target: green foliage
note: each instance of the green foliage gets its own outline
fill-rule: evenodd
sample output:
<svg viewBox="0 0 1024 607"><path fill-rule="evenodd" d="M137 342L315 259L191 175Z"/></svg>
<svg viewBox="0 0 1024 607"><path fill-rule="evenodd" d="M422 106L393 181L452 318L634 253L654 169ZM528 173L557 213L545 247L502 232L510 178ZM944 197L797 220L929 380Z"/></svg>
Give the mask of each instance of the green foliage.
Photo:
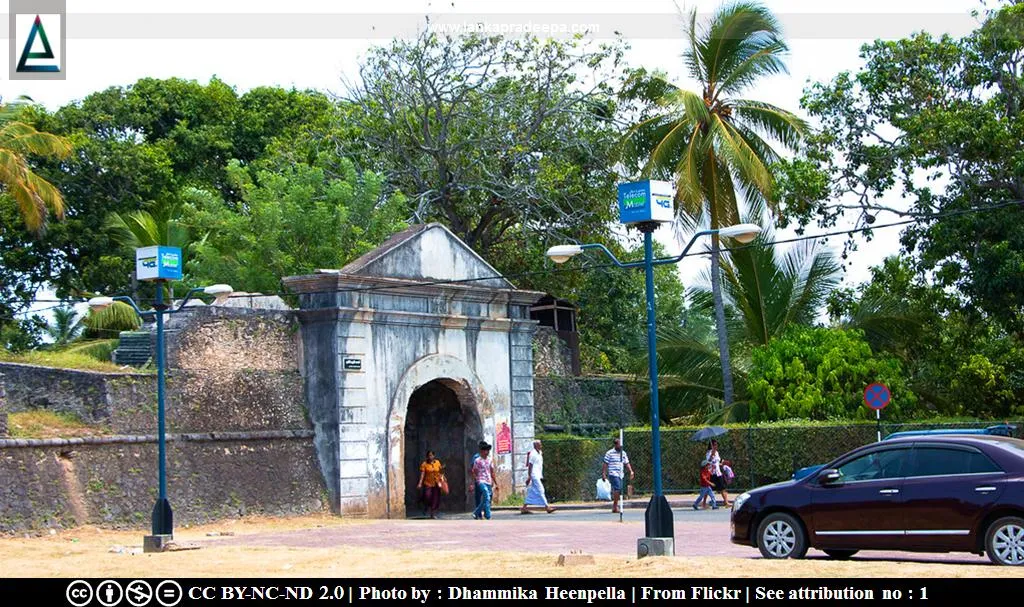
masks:
<svg viewBox="0 0 1024 607"><path fill-rule="evenodd" d="M187 252L190 241L189 231L178 219L181 205L175 204L154 205L149 209L123 213L115 213L108 216L107 227L112 233L114 238L125 250L134 252L136 248L152 246L170 246L180 248Z"/></svg>
<svg viewBox="0 0 1024 607"><path fill-rule="evenodd" d="M506 274L521 253L524 239L529 247L539 240L540 248L594 234L607 235L606 224L613 219L616 177L613 157L618 136L613 86L622 76L620 64L623 50L619 44L597 46L579 38L564 40L472 35L454 38L427 32L412 40L399 40L372 50L361 68L361 82L349 92L359 110L350 114L357 138L348 146L360 156L369 151L373 167L382 169L389 182L410 197L417 221L441 220L466 243Z"/></svg>
<svg viewBox="0 0 1024 607"><path fill-rule="evenodd" d="M60 368L87 370L106 372L124 372L122 368L108 361L97 360L94 356L80 352L51 351L43 350L33 350L15 353L0 349L0 361Z"/></svg>
<svg viewBox="0 0 1024 607"><path fill-rule="evenodd" d="M86 338L104 338L109 339L120 334L121 331L133 331L141 327L141 320L133 308L127 303L116 301L101 310L91 310L88 316L82 321L86 328L85 334Z"/></svg>
<svg viewBox="0 0 1024 607"><path fill-rule="evenodd" d="M572 295L580 308L578 322L581 342L588 347L581 350L581 362L586 373L614 373L633 372L646 365L646 292L644 272L635 270L625 270L615 267L602 267L586 271L581 285ZM668 328L681 326L684 308L684 289L674 266L660 266L655 269L656 320L658 326ZM609 247L622 260L642 259L642 247L624 251L616 247ZM664 250L657 245L655 255L664 256ZM605 259L597 258L596 263L604 263Z"/></svg>
<svg viewBox="0 0 1024 607"><path fill-rule="evenodd" d="M42 328L46 323L37 316L30 320L18 319L11 321L0 321L0 354L6 353L20 353L37 347L41 342Z"/></svg>
<svg viewBox="0 0 1024 607"><path fill-rule="evenodd" d="M909 388L899 361L890 356L875 355L859 331L833 328L814 328L794 326L783 336L752 352L748 383L750 398L750 420L755 421L800 418L820 420L861 419L874 415L863 403L863 389L875 381L884 384L891 390L892 400L885 411L886 419L899 420L914 416L918 409L918 398Z"/></svg>
<svg viewBox="0 0 1024 607"><path fill-rule="evenodd" d="M55 347L63 346L76 339L82 331L83 327L73 307L60 307L55 309L52 312L53 317L52 321L46 324L43 329L45 333L51 340L51 344Z"/></svg>
<svg viewBox="0 0 1024 607"><path fill-rule="evenodd" d="M629 169L639 169L643 176L659 177L676 181L676 205L683 222L691 226L705 221L713 230L741 222L740 196L744 196L748 210L758 217L762 208L776 209L775 180L770 168L781 159L773 143L793 150L808 129L804 121L784 108L741 97L764 78L787 71L782 57L788 49L777 20L768 8L753 2L733 2L720 7L703 27L697 26L697 10L692 11L685 32L687 45L682 55L690 77L701 85L700 93L684 90L642 70L635 72L623 96L650 100L639 120L626 134L624 160ZM718 351L724 406L733 407L734 390L728 334L725 324L725 304L719 283L720 238L717 233L711 236L711 284L718 336Z"/></svg>
<svg viewBox="0 0 1024 607"><path fill-rule="evenodd" d="M544 443L545 489L548 498L553 501L573 501L594 499L596 482L601 476L601 468L604 453L611 446L602 441L562 435L551 435L542 437Z"/></svg>
<svg viewBox="0 0 1024 607"><path fill-rule="evenodd" d="M743 490L789 479L794 472L802 467L825 464L851 450L876 441L878 427L874 421L862 420L843 423L791 419L747 425L726 424L727 433L717 438L722 457L731 462L736 478L728 490L735 495ZM600 477L604 452L611 447L612 434L602 438L585 438L562 435L542 435L545 457L545 487L551 497L553 485L559 500L593 500L596 479ZM689 438L701 426L681 426L661 429L663 486L667 492L694 491L698 486L699 467L708 447L707 442L694 442ZM639 494L653 491L650 427L633 427L624 430L624 445L635 473L634 488ZM882 437L899 431L985 427L993 422L965 419L938 418L899 424L883 421L881 428ZM1018 426L1018 437L1024 424L1010 420Z"/></svg>
<svg viewBox="0 0 1024 607"><path fill-rule="evenodd" d="M337 132L332 129L339 116L335 103L322 93L261 87L240 95L216 77L206 84L179 79L143 79L128 87L111 87L50 113L38 107L26 107L21 119L34 127L66 137L74 144L75 154L60 162L39 160L37 171L63 193L66 220L51 223L39 238L28 232L17 218L17 210L10 200L0 198L0 300L14 302L0 307L0 315L20 310L42 284L52 285L60 296L88 293L128 293L134 259L117 238L119 231L107 229L108 218L114 213L127 220L133 213L148 212L157 219L162 211L180 201L186 188L196 187L216 193L229 208L237 208L242 198L228 174L228 161L233 158L247 166L270 154L284 143L307 154Z"/></svg>
<svg viewBox="0 0 1024 607"><path fill-rule="evenodd" d="M829 304L830 313L834 319L866 327L869 341L876 352L890 353L901 360L910 384L926 408L948 415L1006 416L1019 414L1024 393L1024 349L1018 337L1004 332L996 320L985 317L940 286L931 284L904 258L890 257L882 265L872 269L872 279L855 290L836 292ZM878 323L853 322L871 313L886 301L891 310L888 318L911 319L911 331L889 332L888 339L881 339L870 329Z"/></svg>
<svg viewBox="0 0 1024 607"><path fill-rule="evenodd" d="M1018 229L1024 185L1024 5L1012 2L988 11L980 28L960 39L921 33L899 40L874 42L862 48L863 69L839 74L831 82L814 84L806 90L802 105L821 125L798 160L785 166L782 194L786 221L832 227L843 218L855 218L858 227L869 227L879 217L891 212L902 218L983 209L913 224L903 233L902 244L922 272L933 272L937 285L945 287L1010 333L1024 336L1024 234Z"/></svg>
<svg viewBox="0 0 1024 607"><path fill-rule="evenodd" d="M78 354L91 357L98 361L105 362L111 362L113 353L117 348L119 344L119 339L102 339L98 340L89 340L78 342L72 345L65 347L62 352L70 354Z"/></svg>
<svg viewBox="0 0 1024 607"><path fill-rule="evenodd" d="M747 419L748 373L752 348L770 343L794 325L810 324L839 279L839 270L830 253L811 243L783 252L769 244L774 236L769 230L750 246L730 252L723 263L724 289L727 306L727 323L733 354L733 369L736 385L736 404L729 408L723 401L723 374L712 322L713 299L706 284L692 289L691 298L694 303L684 327L660 329L658 342L660 411L665 422L675 419ZM649 400L645 398L638 401L638 415L645 420L649 414Z"/></svg>
<svg viewBox="0 0 1024 607"><path fill-rule="evenodd" d="M63 159L70 155L72 148L71 143L65 138L39 130L22 120L22 111L29 99L21 98L14 102L4 104L0 100L0 191L5 195L0 198L0 205L13 203L26 229L37 235L44 230L50 213L59 220L64 214L64 201L59 190L44 178L34 171L29 161L30 157L35 156Z"/></svg>
<svg viewBox="0 0 1024 607"><path fill-rule="evenodd" d="M315 164L291 163L281 156L271 160L276 162L249 169L236 162L229 163L228 174L242 196L242 206L238 208L207 192L191 191L184 212L188 223L207 236L195 246L195 254L186 266L190 275L200 282L232 284L239 291L277 293L281 277L312 272L319 268L338 268L382 243L388 236L404 227L405 198L397 194L386 195L381 178L372 172L357 174L350 161L322 155Z"/></svg>

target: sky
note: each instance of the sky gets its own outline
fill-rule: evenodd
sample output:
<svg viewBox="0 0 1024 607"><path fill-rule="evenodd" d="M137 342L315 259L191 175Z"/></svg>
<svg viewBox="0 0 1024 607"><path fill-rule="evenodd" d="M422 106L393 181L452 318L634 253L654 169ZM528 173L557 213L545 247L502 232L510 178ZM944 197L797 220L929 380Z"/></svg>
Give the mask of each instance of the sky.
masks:
<svg viewBox="0 0 1024 607"><path fill-rule="evenodd" d="M682 72L682 15L696 9L699 18L712 13L720 1L624 0L551 0L539 1L475 0L379 0L367 4L318 0L293 0L286 4L261 0L141 2L134 0L67 0L66 81L0 81L0 95L7 99L25 95L52 110L110 86L126 86L144 77L178 77L207 82L213 75L243 91L265 85L316 89L333 93L344 92L343 82L357 80L359 62L369 49L394 37L411 37L430 23L433 28L486 27L509 34L533 27L539 37L569 35L575 29L586 29L597 39L611 38L618 32L631 43L627 63L666 72L672 81L692 89ZM856 70L862 63L858 55L861 45L877 38L896 39L924 29L934 34L965 35L978 24L970 11L983 8L979 0L919 0L840 2L813 0L771 0L764 3L778 15L791 49L787 61L790 73L763 80L748 96L799 112L799 99L808 82L829 80L842 70ZM898 228L877 231L871 246L863 246L851 255L843 281L851 286L867 279L870 267L898 250ZM681 278L689 287L707 265L703 258L689 258L680 267ZM656 235L671 253L680 250L671 230L663 227ZM839 253L843 240L841 236L828 242ZM9 61L9 45L1 44L0 53ZM779 239L793 235L788 231L778 231Z"/></svg>

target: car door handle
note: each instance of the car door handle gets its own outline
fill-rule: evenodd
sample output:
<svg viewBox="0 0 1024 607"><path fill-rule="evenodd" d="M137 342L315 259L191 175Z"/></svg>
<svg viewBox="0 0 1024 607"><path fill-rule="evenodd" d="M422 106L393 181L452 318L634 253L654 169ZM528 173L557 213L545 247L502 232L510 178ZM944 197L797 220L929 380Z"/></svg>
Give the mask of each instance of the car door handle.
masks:
<svg viewBox="0 0 1024 607"><path fill-rule="evenodd" d="M996 490L996 487L992 486L983 486L975 488L976 492L991 492Z"/></svg>
<svg viewBox="0 0 1024 607"><path fill-rule="evenodd" d="M878 492L881 494L897 494L900 492L899 489L883 489Z"/></svg>

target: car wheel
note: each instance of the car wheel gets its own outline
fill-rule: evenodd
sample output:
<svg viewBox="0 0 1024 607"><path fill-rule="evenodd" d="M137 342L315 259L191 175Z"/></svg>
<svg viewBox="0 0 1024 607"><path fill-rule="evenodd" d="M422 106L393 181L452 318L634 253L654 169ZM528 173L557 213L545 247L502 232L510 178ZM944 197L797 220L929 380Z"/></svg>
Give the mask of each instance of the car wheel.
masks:
<svg viewBox="0 0 1024 607"><path fill-rule="evenodd" d="M823 550L827 556L833 559L840 560L846 560L850 558L858 552L858 550Z"/></svg>
<svg viewBox="0 0 1024 607"><path fill-rule="evenodd" d="M807 551L806 539L802 526L793 516L783 513L774 513L766 517L761 523L758 530L758 547L763 557L772 559L795 558L803 558Z"/></svg>
<svg viewBox="0 0 1024 607"><path fill-rule="evenodd" d="M989 528L986 534L986 551L990 560L997 565L1024 566L1024 519L1017 517L1006 517L997 520Z"/></svg>

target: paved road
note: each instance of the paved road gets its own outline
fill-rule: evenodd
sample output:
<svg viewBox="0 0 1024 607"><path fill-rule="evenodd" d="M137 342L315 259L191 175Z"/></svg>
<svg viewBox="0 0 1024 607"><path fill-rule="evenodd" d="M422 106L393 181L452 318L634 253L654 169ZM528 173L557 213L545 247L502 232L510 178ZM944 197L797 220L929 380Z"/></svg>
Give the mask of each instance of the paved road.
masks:
<svg viewBox="0 0 1024 607"><path fill-rule="evenodd" d="M318 547L348 545L375 548L536 552L556 554L577 550L592 554L636 556L636 539L644 534L643 509L626 510L621 524L618 516L606 511L560 511L550 515L542 513L523 515L508 511L496 512L491 521L475 521L468 515L452 515L439 520L375 520L356 525L248 535L212 540L219 545ZM675 510L676 556L722 556L759 559L758 550L732 544L729 540L729 513L725 508L714 511ZM986 565L988 559L968 554L914 554L890 553L861 553L855 558L928 562L955 562ZM808 558L825 558L821 552L811 551Z"/></svg>

